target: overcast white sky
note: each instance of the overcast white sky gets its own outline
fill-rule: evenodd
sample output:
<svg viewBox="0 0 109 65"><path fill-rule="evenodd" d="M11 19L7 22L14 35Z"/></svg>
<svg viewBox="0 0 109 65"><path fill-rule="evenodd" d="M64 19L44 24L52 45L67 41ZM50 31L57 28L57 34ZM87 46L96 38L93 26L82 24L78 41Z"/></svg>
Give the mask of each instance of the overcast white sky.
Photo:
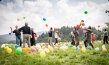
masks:
<svg viewBox="0 0 109 65"><path fill-rule="evenodd" d="M107 0L2 0L0 3L0 35L4 34L8 34L10 31L10 27L14 27L12 28L15 29L15 25L18 25L20 27L24 26L24 23L27 22L28 22L30 27L34 28L36 32L45 31L49 30L49 28L50 27L52 26L53 28L55 27L59 28L63 26L74 26L80 23L81 20L84 20L85 22L85 27L89 26L89 25L97 27L99 25L102 27L100 28L107 26L103 23L108 22L109 22L109 13L107 14L104 12L107 10L109 10L109 1ZM84 11L88 11L88 14L84 14ZM45 27L46 22L48 25L49 27ZM17 21L17 18L20 18L20 21ZM43 21L43 18L46 18L46 21ZM27 19L23 19L24 15L26 18Z"/></svg>

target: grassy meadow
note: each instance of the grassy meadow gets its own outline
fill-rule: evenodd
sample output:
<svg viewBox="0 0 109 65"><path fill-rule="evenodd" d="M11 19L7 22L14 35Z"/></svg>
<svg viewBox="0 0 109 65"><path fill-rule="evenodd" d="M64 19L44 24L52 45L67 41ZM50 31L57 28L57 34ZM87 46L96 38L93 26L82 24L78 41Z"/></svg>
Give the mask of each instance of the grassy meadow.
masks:
<svg viewBox="0 0 109 65"><path fill-rule="evenodd" d="M67 47L69 48L66 50L64 50L60 49L60 47L61 45L58 46L59 49L57 50L53 50L52 52L46 53L46 57L42 58L41 58L39 54L41 54L37 51L39 50L37 48L36 52L32 53L34 52L22 52L22 54L16 54L15 50L16 50L13 44L8 44L12 46L12 53L8 54L5 50L4 48L0 48L0 65L109 65L109 44L105 44L107 51L105 52L102 51L102 47L103 43L98 44L98 42L95 42L93 43L96 49L97 46L101 50L97 51L94 49L88 50L87 48L86 52L82 52L81 50L77 50L73 48L75 46L71 47ZM81 48L83 46L83 42L81 42L80 47ZM69 42L68 42L69 44L71 43ZM61 44L63 44L62 42Z"/></svg>

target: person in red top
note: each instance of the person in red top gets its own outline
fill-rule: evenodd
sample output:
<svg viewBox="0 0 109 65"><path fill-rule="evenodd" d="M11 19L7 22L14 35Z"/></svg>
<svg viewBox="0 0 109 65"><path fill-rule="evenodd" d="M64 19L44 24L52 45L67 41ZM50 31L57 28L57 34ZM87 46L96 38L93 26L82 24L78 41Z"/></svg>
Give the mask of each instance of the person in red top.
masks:
<svg viewBox="0 0 109 65"><path fill-rule="evenodd" d="M95 40L95 35L92 31L91 36L91 42L93 43Z"/></svg>

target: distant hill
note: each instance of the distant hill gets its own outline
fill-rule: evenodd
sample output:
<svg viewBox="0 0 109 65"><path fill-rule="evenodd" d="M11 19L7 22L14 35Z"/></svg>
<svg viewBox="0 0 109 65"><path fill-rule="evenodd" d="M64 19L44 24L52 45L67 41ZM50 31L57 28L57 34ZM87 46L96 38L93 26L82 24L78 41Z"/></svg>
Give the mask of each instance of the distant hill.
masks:
<svg viewBox="0 0 109 65"><path fill-rule="evenodd" d="M15 43L16 37L15 39L15 34L13 32L10 36L9 34L0 35L0 43ZM44 32L37 32L37 34L38 36L42 34Z"/></svg>
<svg viewBox="0 0 109 65"><path fill-rule="evenodd" d="M15 40L15 35L13 34L9 35L7 34L3 34L5 35L0 35L0 43L7 43L13 40Z"/></svg>

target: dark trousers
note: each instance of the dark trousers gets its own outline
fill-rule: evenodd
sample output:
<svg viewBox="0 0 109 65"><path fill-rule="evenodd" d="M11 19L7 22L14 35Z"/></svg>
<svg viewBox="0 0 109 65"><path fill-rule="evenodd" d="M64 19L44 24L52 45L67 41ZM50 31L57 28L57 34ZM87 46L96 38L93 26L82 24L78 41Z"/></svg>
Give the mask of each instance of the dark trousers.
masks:
<svg viewBox="0 0 109 65"><path fill-rule="evenodd" d="M34 46L35 44L35 38L31 38L30 40L31 46Z"/></svg>
<svg viewBox="0 0 109 65"><path fill-rule="evenodd" d="M22 43L21 35L17 35L19 36L16 36L16 44L19 45L19 41L20 41L20 45L21 47Z"/></svg>
<svg viewBox="0 0 109 65"><path fill-rule="evenodd" d="M57 42L58 44L58 38L55 38L55 43L54 46Z"/></svg>
<svg viewBox="0 0 109 65"><path fill-rule="evenodd" d="M105 45L105 41L108 45L108 36L104 36L103 42Z"/></svg>
<svg viewBox="0 0 109 65"><path fill-rule="evenodd" d="M87 38L84 42L85 47L89 46L88 45L88 44L93 48L94 48L93 44L91 42L90 37L88 40Z"/></svg>
<svg viewBox="0 0 109 65"><path fill-rule="evenodd" d="M71 44L74 45L75 45L75 42L73 37L71 37L71 41L72 39Z"/></svg>

